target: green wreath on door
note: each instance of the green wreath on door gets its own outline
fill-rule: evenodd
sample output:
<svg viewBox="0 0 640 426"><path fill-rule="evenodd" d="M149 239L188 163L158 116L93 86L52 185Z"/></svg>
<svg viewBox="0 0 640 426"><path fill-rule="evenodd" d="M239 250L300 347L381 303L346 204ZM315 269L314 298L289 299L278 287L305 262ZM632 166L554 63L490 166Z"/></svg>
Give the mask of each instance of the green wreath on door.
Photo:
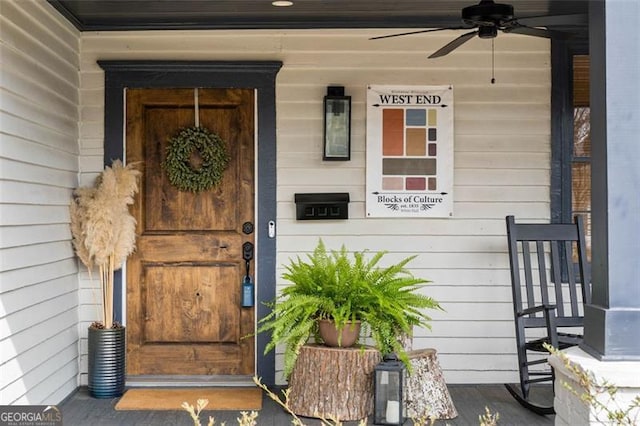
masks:
<svg viewBox="0 0 640 426"><path fill-rule="evenodd" d="M169 139L166 151L166 157L163 163L168 178L171 184L181 191L198 193L218 186L222 180L223 175L230 159L224 142L217 134L210 131L205 128L196 126L182 129L179 133Z"/></svg>

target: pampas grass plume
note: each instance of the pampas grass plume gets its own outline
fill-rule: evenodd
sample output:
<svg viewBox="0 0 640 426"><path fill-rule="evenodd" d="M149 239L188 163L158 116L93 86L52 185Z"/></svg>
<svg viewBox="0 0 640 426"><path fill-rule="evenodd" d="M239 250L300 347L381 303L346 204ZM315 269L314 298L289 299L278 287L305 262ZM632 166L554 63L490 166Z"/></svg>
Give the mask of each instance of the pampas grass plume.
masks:
<svg viewBox="0 0 640 426"><path fill-rule="evenodd" d="M74 191L74 196L70 205L70 222L73 246L76 253L79 258L90 272L93 267L93 261L89 252L84 243L83 226L87 219L86 215L87 209L87 203L93 196L95 189L93 188L79 188Z"/></svg>
<svg viewBox="0 0 640 426"><path fill-rule="evenodd" d="M71 229L73 240L73 246L80 260L90 271L95 266L99 267L102 296L103 315L102 322L105 328L111 328L113 323L113 272L120 268L130 254L135 250L136 234L136 221L129 211L129 205L133 204L135 195L138 190L138 182L141 172L137 169L138 163L131 163L125 166L117 159L100 174L92 188L79 188L74 191L74 197L70 206Z"/></svg>

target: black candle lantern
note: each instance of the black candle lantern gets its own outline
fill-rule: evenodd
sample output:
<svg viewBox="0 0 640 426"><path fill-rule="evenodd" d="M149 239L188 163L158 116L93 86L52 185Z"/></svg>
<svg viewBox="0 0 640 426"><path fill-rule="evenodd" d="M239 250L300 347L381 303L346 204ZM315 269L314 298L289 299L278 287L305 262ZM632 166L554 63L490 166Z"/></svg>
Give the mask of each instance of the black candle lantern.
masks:
<svg viewBox="0 0 640 426"><path fill-rule="evenodd" d="M327 89L327 94L324 98L324 131L323 160L344 161L350 160L350 132L351 110L351 96L344 96L344 87L340 86L329 86Z"/></svg>
<svg viewBox="0 0 640 426"><path fill-rule="evenodd" d="M383 361L377 365L374 370L374 424L381 425L403 425L406 419L404 409L403 393L404 389L405 373L405 367L395 354L384 355Z"/></svg>

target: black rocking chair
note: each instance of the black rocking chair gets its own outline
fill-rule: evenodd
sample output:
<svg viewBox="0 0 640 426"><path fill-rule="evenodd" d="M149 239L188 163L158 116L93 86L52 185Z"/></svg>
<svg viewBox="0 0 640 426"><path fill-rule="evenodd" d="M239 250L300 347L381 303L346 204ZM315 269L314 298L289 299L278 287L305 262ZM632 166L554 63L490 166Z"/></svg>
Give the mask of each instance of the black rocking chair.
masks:
<svg viewBox="0 0 640 426"><path fill-rule="evenodd" d="M506 220L511 276L520 386L505 384L509 392L521 405L541 415L554 414L553 405L543 405L530 400L530 385L547 382L553 383L553 372L547 363L547 351L543 345L547 343L556 348L563 349L579 344L582 340L583 305L590 302L591 290L582 216L576 216L574 224L516 224L513 216L507 216Z"/></svg>

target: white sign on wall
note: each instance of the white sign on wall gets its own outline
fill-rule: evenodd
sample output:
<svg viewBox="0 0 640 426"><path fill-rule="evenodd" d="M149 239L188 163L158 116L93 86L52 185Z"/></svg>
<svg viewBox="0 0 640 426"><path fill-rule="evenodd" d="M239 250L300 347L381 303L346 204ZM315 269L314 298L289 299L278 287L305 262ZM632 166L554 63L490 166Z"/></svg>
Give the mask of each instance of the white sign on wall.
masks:
<svg viewBox="0 0 640 426"><path fill-rule="evenodd" d="M370 85L367 91L366 168L366 217L449 217L453 215L453 88L449 86L392 86Z"/></svg>

